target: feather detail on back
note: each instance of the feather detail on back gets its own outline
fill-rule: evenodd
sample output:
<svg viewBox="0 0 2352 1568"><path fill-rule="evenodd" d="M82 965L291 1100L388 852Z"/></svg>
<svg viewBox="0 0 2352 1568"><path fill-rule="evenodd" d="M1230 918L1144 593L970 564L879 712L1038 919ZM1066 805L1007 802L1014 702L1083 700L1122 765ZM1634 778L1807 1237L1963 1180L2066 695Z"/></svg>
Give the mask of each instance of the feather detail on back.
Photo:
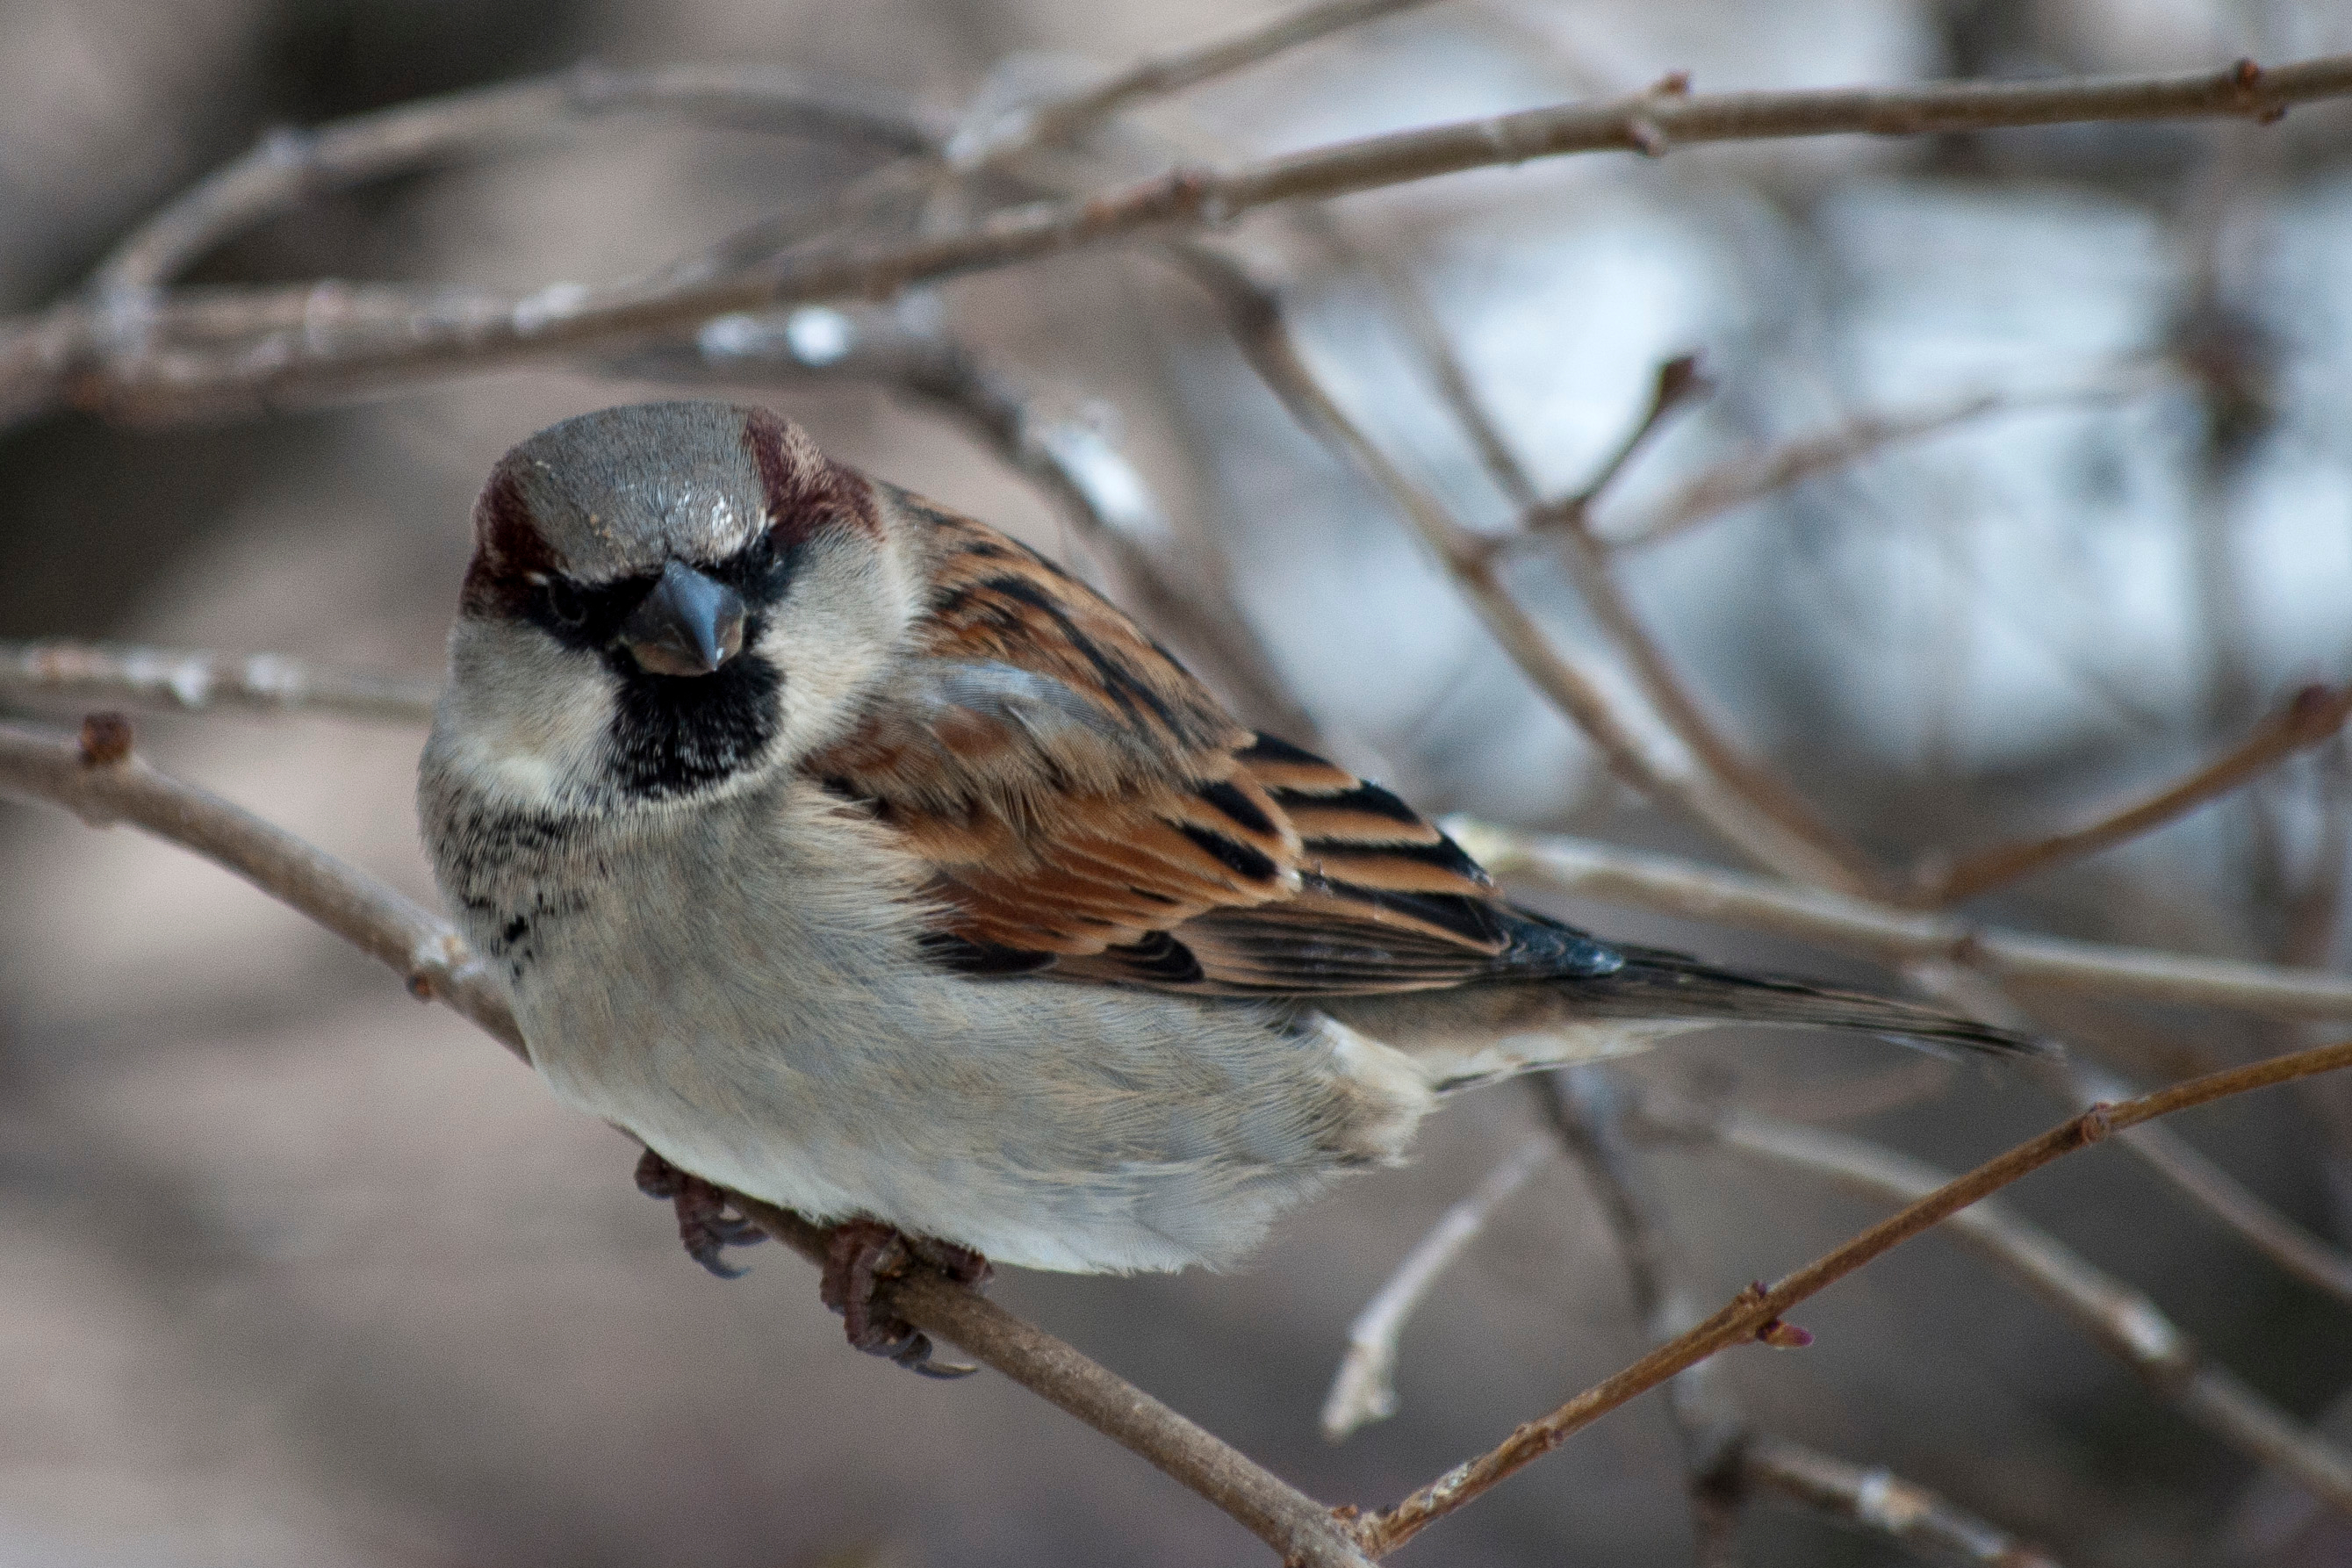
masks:
<svg viewBox="0 0 2352 1568"><path fill-rule="evenodd" d="M1510 908L1473 859L1395 795L1293 745L1242 729L1171 655L1109 604L1034 552L984 526L898 492L890 500L931 561L932 596L901 666L847 735L802 765L839 795L864 803L932 873L932 889L948 917L930 940L935 956L977 974L1030 973L1192 994L1313 995L1372 994L1449 986L1481 978L1593 976L1619 966L1614 953L1571 929Z"/></svg>

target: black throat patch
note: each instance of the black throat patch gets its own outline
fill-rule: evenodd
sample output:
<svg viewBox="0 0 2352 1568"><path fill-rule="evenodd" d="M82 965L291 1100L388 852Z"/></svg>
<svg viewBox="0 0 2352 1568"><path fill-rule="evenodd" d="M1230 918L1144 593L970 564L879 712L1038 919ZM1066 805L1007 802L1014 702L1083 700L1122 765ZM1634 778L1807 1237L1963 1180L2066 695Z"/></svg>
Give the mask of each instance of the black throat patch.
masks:
<svg viewBox="0 0 2352 1568"><path fill-rule="evenodd" d="M782 675L765 659L748 651L707 675L685 677L652 675L639 668L625 651L608 657L608 664L622 679L616 711L608 731L614 783L626 794L656 801L690 794L722 781L757 761L775 737L781 716ZM747 626L747 641L757 633Z"/></svg>

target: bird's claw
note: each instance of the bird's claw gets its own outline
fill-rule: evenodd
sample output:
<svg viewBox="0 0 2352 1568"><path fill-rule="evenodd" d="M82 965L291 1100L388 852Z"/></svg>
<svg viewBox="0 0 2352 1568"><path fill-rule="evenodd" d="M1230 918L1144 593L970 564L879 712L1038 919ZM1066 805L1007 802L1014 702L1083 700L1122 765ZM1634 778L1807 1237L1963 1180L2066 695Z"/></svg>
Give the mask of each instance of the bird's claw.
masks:
<svg viewBox="0 0 2352 1568"><path fill-rule="evenodd" d="M844 1318L846 1339L855 1349L884 1358L924 1376L943 1380L964 1377L979 1370L975 1365L933 1362L934 1345L926 1334L897 1316L878 1310L873 1296L879 1282L900 1277L918 1262L931 1266L959 1283L973 1287L983 1284L992 1272L985 1258L971 1250L928 1238L909 1237L891 1226L872 1220L850 1220L835 1226L828 1238L828 1254L820 1289L823 1303Z"/></svg>
<svg viewBox="0 0 2352 1568"><path fill-rule="evenodd" d="M635 1179L639 1190L648 1196L671 1202L677 1216L680 1241L688 1254L711 1274L722 1279L739 1279L745 1270L728 1264L721 1254L724 1247L754 1245L767 1237L748 1216L728 1213L729 1198L723 1189L679 1169L648 1148L636 1165Z"/></svg>

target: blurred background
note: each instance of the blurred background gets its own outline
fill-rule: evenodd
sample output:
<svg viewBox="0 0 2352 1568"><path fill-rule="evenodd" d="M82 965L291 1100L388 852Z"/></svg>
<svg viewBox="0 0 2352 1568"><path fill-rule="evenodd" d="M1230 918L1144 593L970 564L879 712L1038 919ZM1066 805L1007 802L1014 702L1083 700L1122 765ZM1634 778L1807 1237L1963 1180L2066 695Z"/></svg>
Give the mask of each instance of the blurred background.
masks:
<svg viewBox="0 0 2352 1568"><path fill-rule="evenodd" d="M1483 530L1514 511L1440 400L1392 305L1406 279L1547 493L1580 486L1638 419L1661 362L1696 350L1715 388L1639 457L1598 508L1628 588L1696 687L1852 834L1895 863L2055 826L2226 746L2298 686L2352 677L2352 115L2320 107L2273 127L2147 124L1587 157L1462 175L1249 221L1223 242L1286 291L1318 370L1389 453ZM501 1050L261 895L176 850L6 805L0 844L0 1566L1007 1565L1255 1563L1264 1549L1174 1483L994 1375L935 1385L845 1350L804 1266L767 1247L733 1285L694 1268L611 1131L560 1110ZM1234 598L1325 745L1431 807L1726 861L1726 851L1630 796L1490 640L1386 500L1284 412L1183 273L1133 250L1069 257L781 322L810 371L859 334L950 331L1194 561L1225 560ZM575 62L769 61L952 127L961 113L1263 18L1256 1L880 0L852 7L711 0L0 0L0 299L28 311L68 291L142 216L266 132ZM110 638L435 671L481 477L506 446L560 416L663 390L649 375L513 370L208 426L48 417L0 436L0 637ZM1438 1215L1538 1124L1529 1098L1498 1088L1432 1121L1413 1166L1361 1178L1299 1215L1240 1274L1112 1281L1010 1274L995 1294L1327 1500L1384 1503L1639 1352L1643 1332L1591 1188L1555 1161L1504 1209L1405 1336L1397 1417L1329 1447L1315 1418L1351 1316ZM1150 106L1023 175L1087 189L1161 168L1640 87L1679 68L1702 90L2181 69L2352 48L2352 17L2326 0L1444 0ZM2181 1416L2041 1301L1934 1236L1808 1304L1809 1352L1734 1352L1724 1376L1757 1426L1902 1472L2076 1564L2352 1563L2352 1529ZM380 280L524 289L636 277L866 174L874 149L614 116L529 151L320 196L204 258L193 281ZM2335 966L2348 790L2341 750L2323 747L2160 833L1983 900L1973 913L2072 937ZM2156 1300L2210 1352L2292 1414L2352 1438L2352 1309L2287 1278L2112 1151L2038 1175L2018 1206ZM2035 1085L1855 1041L1717 1034L1621 1069L1637 1081L1834 1125L1957 1168L2039 1129L2061 1105ZM322 718L142 718L155 758L429 899L410 802L417 732ZM1690 1562L1693 1531L1673 1433L1655 1397L1619 1413L1407 1551L1412 1563L1630 1564ZM713 380L804 422L828 452L1103 569L1055 497L929 403L843 374ZM1880 1210L1716 1152L1643 1151L1675 1275L1707 1301L1807 1259ZM2327 1237L2352 1229L2352 1095L2326 1083L2200 1112L2188 1135L2281 1210ZM2147 1082L2293 1046L2294 1026L2021 996L2088 1057ZM1675 531L1675 500L1697 476L1867 419L1937 426ZM1883 986L1897 978L1800 946L1555 899L1545 906L1620 935ZM1909 1562L1882 1541L1760 1506L1738 1537L1756 1565ZM1600 649L1565 572L1538 552L1509 580L1564 644Z"/></svg>

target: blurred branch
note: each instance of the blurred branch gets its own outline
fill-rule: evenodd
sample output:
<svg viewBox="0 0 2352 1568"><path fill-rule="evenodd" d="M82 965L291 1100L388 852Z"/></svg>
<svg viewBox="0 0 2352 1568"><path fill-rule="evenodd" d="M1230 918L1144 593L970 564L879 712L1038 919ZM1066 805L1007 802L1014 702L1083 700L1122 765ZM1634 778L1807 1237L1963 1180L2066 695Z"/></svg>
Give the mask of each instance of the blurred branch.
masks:
<svg viewBox="0 0 2352 1568"><path fill-rule="evenodd" d="M1625 1136L1624 1109L1616 1087L1600 1067L1582 1063L1529 1080L1554 1135L1580 1165L1621 1255L1633 1309L1647 1343L1663 1343L1690 1327L1699 1315L1694 1299L1670 1283L1664 1224L1638 1183ZM1722 1384L1722 1363L1711 1358L1677 1373L1666 1385L1665 1405L1681 1452L1697 1548L1696 1568L1737 1568L1740 1498L1729 1483L1735 1458L1748 1437L1748 1423Z"/></svg>
<svg viewBox="0 0 2352 1568"><path fill-rule="evenodd" d="M1554 1448L1581 1427L1721 1350L1773 1334L1786 1310L1883 1254L2042 1166L2131 1126L2213 1100L2352 1066L2351 1040L2200 1077L2143 1097L2084 1112L1948 1183L1769 1287L1750 1287L1696 1326L1535 1421L1523 1423L1498 1447L1457 1467L1390 1508L1359 1521L1357 1533L1371 1554L1383 1555ZM2225 1398L2210 1394L2200 1413L2219 1421ZM2251 1414L2241 1407L2232 1415L2253 1436Z"/></svg>
<svg viewBox="0 0 2352 1568"><path fill-rule="evenodd" d="M2352 1303L2352 1256L2280 1214L2179 1134L2162 1124L2134 1129L2123 1138L2124 1146L2196 1205L2209 1212L2287 1273L2344 1302ZM2127 1092L2116 1079L2078 1060L2061 1064L2079 1100L2087 1103Z"/></svg>
<svg viewBox="0 0 2352 1568"><path fill-rule="evenodd" d="M1318 0L1221 39L1186 48L1148 56L1095 83L1058 96L1013 108L984 122L961 130L947 142L946 159L958 172L969 172L1009 159L1031 146L1066 141L1139 100L1172 93L1256 64L1332 34L1430 3L1426 0Z"/></svg>
<svg viewBox="0 0 2352 1568"><path fill-rule="evenodd" d="M1791 936L1897 965L1922 961L1943 962L2001 979L2129 1000L2226 1008L2279 1017L2352 1018L2352 977L2068 940L1974 924L1951 916L1904 910L1849 897L1565 836L1523 834L1463 817L1444 825L1465 849L1498 876L1522 878L1574 896L1744 929Z"/></svg>
<svg viewBox="0 0 2352 1568"><path fill-rule="evenodd" d="M2214 1363L2145 1294L2107 1275L1996 1200L1955 1212L1947 1227L2067 1315L2141 1376L2156 1394L2259 1461L2274 1464L2338 1510L2352 1515L2352 1458ZM1911 1158L1849 1136L1745 1113L1644 1105L1638 1123L1651 1137L1704 1142L1819 1176L1870 1196L1913 1203L1947 1187L1948 1174Z"/></svg>
<svg viewBox="0 0 2352 1568"><path fill-rule="evenodd" d="M184 324L175 300L93 309L73 303L0 326L0 416L15 418L62 405L109 409L168 368L184 394L264 399L291 392L374 390L410 378L614 347L688 328L714 315L846 295L884 296L916 283L1144 237L1166 237L1222 224L1263 205L1367 191L1454 173L1576 153L1630 150L1655 154L1682 144L1852 133L1895 135L2093 121L2208 118L2273 119L2290 105L2352 93L2352 57L2327 57L2263 70L2249 61L2212 73L2006 83L1962 82L1886 89L1689 96L1679 79L1612 103L1562 105L1355 140L1216 171L1181 169L1112 191L996 210L937 234L876 241L853 233L811 242L764 266L715 278L691 277L665 286L553 287L452 320L436 313L428 290L398 331L278 333L233 353L167 366L152 358L145 345L174 339ZM257 306L287 290L235 290ZM133 279L156 273L151 261L126 270Z"/></svg>
<svg viewBox="0 0 2352 1568"><path fill-rule="evenodd" d="M2127 396L2144 384L2119 377L2112 382L2032 395L1982 394L1937 409L1899 414L1864 415L1832 431L1791 439L1764 451L1731 459L1704 472L1635 521L1600 531L1600 542L1610 552L1629 552L1662 542L1722 514L1823 473L1853 465L1893 445L1927 438L1986 417Z"/></svg>
<svg viewBox="0 0 2352 1568"><path fill-rule="evenodd" d="M47 800L73 811L94 826L124 820L216 863L400 973L419 999L444 1001L520 1057L525 1049L501 987L446 922L366 874L205 791L160 773L131 753L131 728L116 714L87 719L78 741L0 724L0 793ZM1310 1568L1363 1568L1363 1559L1326 1510L1188 1420L1054 1338L936 1272L919 1271L887 1288L887 1304L910 1321L967 1352L1128 1447L1258 1534L1287 1563ZM798 1215L731 1192L729 1200L769 1234L819 1265L825 1259L824 1231Z"/></svg>
<svg viewBox="0 0 2352 1568"><path fill-rule="evenodd" d="M429 724L440 687L437 679L323 667L274 654L233 657L211 652L54 642L0 643L0 697L28 696L100 704L137 703L184 711L316 711L362 721Z"/></svg>
<svg viewBox="0 0 2352 1568"><path fill-rule="evenodd" d="M731 315L707 323L690 345L663 345L612 363L614 374L677 381L715 380L739 383L844 379L874 384L949 415L1055 500L1087 542L1108 555L1130 607L1147 625L1183 648L1206 676L1255 723L1312 746L1319 728L1292 694L1274 656L1235 602L1227 562L1210 545L1178 539L1139 471L1099 430L1080 419L1045 416L1015 374L942 331L908 324L901 312L846 311L803 306L793 311Z"/></svg>
<svg viewBox="0 0 2352 1568"><path fill-rule="evenodd" d="M97 827L124 821L210 859L395 971L419 999L444 1001L520 1057L525 1053L503 989L443 920L369 875L218 796L158 772L131 752L131 726L119 715L100 713L85 720L78 740L0 723L0 794L51 801Z"/></svg>
<svg viewBox="0 0 2352 1568"><path fill-rule="evenodd" d="M2108 813L2082 827L2039 839L1996 847L1962 857L1939 868L1923 867L1903 900L1930 907L1960 902L2065 861L2084 857L2144 834L2256 778L2287 757L2336 737L2352 713L2352 684L2335 690L2316 683L2299 689L2282 710L2263 721L2240 744L2163 790Z"/></svg>
<svg viewBox="0 0 2352 1568"><path fill-rule="evenodd" d="M1662 757L1642 732L1640 718L1623 711L1599 680L1558 647L1505 585L1497 567L1498 542L1465 528L1437 497L1402 471L1334 399L1308 366L1285 320L1279 296L1253 279L1237 262L1202 245L1175 247L1171 255L1218 303L1246 361L1303 426L1339 452L1390 497L1464 593L1486 626L1532 683L1591 740L1620 780L1665 806L1675 807L1764 866L1806 878L1835 879L1841 874L1816 849L1677 758Z"/></svg>
<svg viewBox="0 0 2352 1568"><path fill-rule="evenodd" d="M919 123L899 110L861 100L773 66L672 66L625 71L586 65L561 75L479 89L362 115L309 131L273 131L251 152L206 176L150 218L117 247L89 279L93 295L117 304L163 287L199 258L236 234L320 195L559 134L585 118L620 111L653 112L801 136L862 142L898 154L924 151L932 137Z"/></svg>
<svg viewBox="0 0 2352 1568"><path fill-rule="evenodd" d="M1807 879L1846 893L1870 893L1884 880L1864 852L1817 812L1779 771L1731 741L1696 697L1632 605L1590 524L1590 508L1673 413L1705 390L1695 356L1683 356L1660 366L1647 410L1580 492L1527 516L1522 531L1559 541L1563 564L1589 611L1661 720L1720 787L1776 827L1780 841L1802 852L1783 858Z"/></svg>
<svg viewBox="0 0 2352 1568"><path fill-rule="evenodd" d="M1744 1444L1737 1456L1733 1481L1743 1493L1778 1498L1884 1535L1937 1560L1982 1568L2059 1568L2055 1561L2038 1549L1960 1510L1943 1498L1882 1468L1864 1468L1780 1437L1759 1435Z"/></svg>
<svg viewBox="0 0 2352 1568"><path fill-rule="evenodd" d="M1562 541L1564 563L1583 601L1657 716L1723 795L1738 799L1748 816L1770 825L1771 833L1749 851L1759 862L1848 892L1869 892L1884 880L1867 857L1817 812L1777 770L1732 743L1701 705L1645 626L1612 575L1606 552L1591 532L1591 509L1674 414L1706 390L1695 355L1681 356L1659 368L1647 408L1577 494L1549 503L1478 395L1445 331L1409 278L1385 261L1368 261L1335 230L1327 237L1379 280L1439 394L1496 483L1520 511L1520 539L1556 538Z"/></svg>
<svg viewBox="0 0 2352 1568"><path fill-rule="evenodd" d="M1449 1208L1412 1248L1350 1324L1346 1349L1319 1415L1319 1427L1326 1439L1338 1443L1366 1425L1393 1415L1399 1403L1392 1382L1402 1331L1444 1271L1452 1267L1507 1200L1517 1193L1557 1152L1553 1138L1540 1135L1528 1139L1503 1158L1470 1193Z"/></svg>

